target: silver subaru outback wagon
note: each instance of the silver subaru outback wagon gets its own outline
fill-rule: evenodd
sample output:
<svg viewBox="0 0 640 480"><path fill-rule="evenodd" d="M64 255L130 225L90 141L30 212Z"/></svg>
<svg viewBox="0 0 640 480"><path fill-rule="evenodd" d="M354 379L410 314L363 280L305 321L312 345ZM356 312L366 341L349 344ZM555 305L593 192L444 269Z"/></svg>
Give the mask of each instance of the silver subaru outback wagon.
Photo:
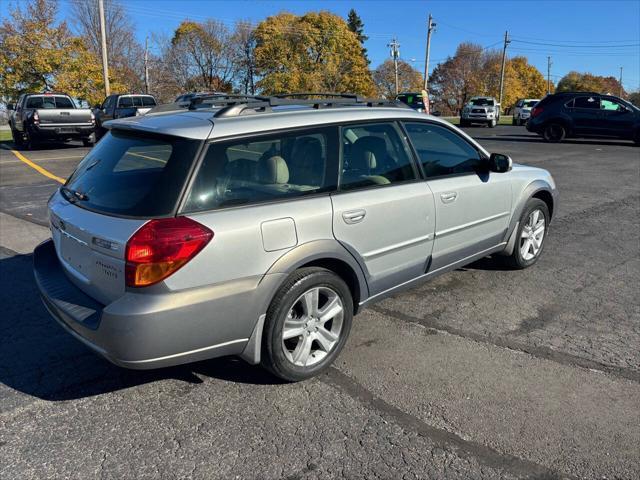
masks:
<svg viewBox="0 0 640 480"><path fill-rule="evenodd" d="M295 381L311 377L332 363L347 341L354 315L363 307L393 293L486 256L496 256L518 269L533 265L540 256L557 201L555 182L546 170L513 164L508 156L489 153L459 129L442 120L416 113L400 104L363 100L349 95L311 100L213 95L184 104L161 107L147 115L108 122L109 131L49 201L51 237L34 251L34 274L44 302L53 317L73 336L117 365L139 369L155 368L235 354L252 364L260 363L283 380Z"/></svg>

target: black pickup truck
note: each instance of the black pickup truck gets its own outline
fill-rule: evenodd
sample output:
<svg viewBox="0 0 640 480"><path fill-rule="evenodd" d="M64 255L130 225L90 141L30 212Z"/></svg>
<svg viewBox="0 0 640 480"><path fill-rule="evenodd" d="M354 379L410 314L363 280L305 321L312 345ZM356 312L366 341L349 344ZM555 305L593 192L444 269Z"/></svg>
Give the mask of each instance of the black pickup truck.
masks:
<svg viewBox="0 0 640 480"><path fill-rule="evenodd" d="M107 97L101 105L96 105L93 111L97 122L96 134L97 138L101 138L107 131L102 125L105 121L121 118L130 117L147 113L150 109L156 106L156 101L153 96L144 94L114 94Z"/></svg>
<svg viewBox="0 0 640 480"><path fill-rule="evenodd" d="M90 109L77 108L72 99L68 95L57 93L42 93L40 94L24 94L19 97L15 105L10 103L7 108L11 111L9 123L15 145L27 149L32 148L36 142L43 140L67 141L73 139L80 139L85 146L92 146L95 140L95 118Z"/></svg>

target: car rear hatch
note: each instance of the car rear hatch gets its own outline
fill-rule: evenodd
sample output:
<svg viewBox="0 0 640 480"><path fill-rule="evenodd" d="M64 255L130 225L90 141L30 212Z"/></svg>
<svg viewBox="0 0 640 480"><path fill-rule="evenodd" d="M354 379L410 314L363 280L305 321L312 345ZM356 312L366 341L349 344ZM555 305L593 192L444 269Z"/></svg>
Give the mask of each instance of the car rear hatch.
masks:
<svg viewBox="0 0 640 480"><path fill-rule="evenodd" d="M62 95L57 95L46 94L42 95L29 97L27 101L27 108L35 108L37 113L40 126L61 126L86 125L92 123L92 112L88 109L76 109L69 97Z"/></svg>
<svg viewBox="0 0 640 480"><path fill-rule="evenodd" d="M174 216L201 141L146 133L111 131L81 162L66 184L52 197L49 203L51 229L57 255L71 281L83 291L103 304L108 304L125 293L125 253L127 241L143 225L151 219Z"/></svg>

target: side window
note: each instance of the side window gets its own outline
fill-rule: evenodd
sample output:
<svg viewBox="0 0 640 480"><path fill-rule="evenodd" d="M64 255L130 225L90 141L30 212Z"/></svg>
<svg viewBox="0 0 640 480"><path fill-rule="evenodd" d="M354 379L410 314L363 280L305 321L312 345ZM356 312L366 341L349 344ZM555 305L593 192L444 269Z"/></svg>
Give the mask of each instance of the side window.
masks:
<svg viewBox="0 0 640 480"><path fill-rule="evenodd" d="M574 100L576 99L572 99L565 103L565 107L570 108L574 108Z"/></svg>
<svg viewBox="0 0 640 480"><path fill-rule="evenodd" d="M185 211L201 211L231 206L251 204L336 190L338 166L335 141L332 137L332 129L316 129L303 133L286 133L249 139L215 143L210 145L197 174L185 207Z"/></svg>
<svg viewBox="0 0 640 480"><path fill-rule="evenodd" d="M626 109L625 107L620 104L620 103L610 99L601 99L600 102L600 109L602 110L613 111L625 111Z"/></svg>
<svg viewBox="0 0 640 480"><path fill-rule="evenodd" d="M115 97L113 96L109 96L111 97L108 97L105 103L105 109L108 111L112 110L115 102Z"/></svg>
<svg viewBox="0 0 640 480"><path fill-rule="evenodd" d="M149 96L144 96L140 98L142 98L142 102L143 106L147 107L152 106L156 106L156 102L154 98Z"/></svg>
<svg viewBox="0 0 640 480"><path fill-rule="evenodd" d="M410 139L417 152L427 177L430 178L449 175L477 173L482 165L482 160L478 151L463 138L448 128L428 123L406 123L405 125Z"/></svg>
<svg viewBox="0 0 640 480"><path fill-rule="evenodd" d="M133 107L133 102L132 97L128 96L124 96L119 98L118 103L118 108L128 108Z"/></svg>
<svg viewBox="0 0 640 480"><path fill-rule="evenodd" d="M396 125L392 123L380 123L345 126L341 127L342 167L340 186L340 190L348 190L415 180L417 177L407 145L403 141Z"/></svg>
<svg viewBox="0 0 640 480"><path fill-rule="evenodd" d="M524 102L525 101L521 100L517 102L516 106L520 108L521 107L522 107Z"/></svg>
<svg viewBox="0 0 640 480"><path fill-rule="evenodd" d="M574 104L575 108L594 109L600 109L600 103L598 98L594 96L586 96L584 97L577 97Z"/></svg>

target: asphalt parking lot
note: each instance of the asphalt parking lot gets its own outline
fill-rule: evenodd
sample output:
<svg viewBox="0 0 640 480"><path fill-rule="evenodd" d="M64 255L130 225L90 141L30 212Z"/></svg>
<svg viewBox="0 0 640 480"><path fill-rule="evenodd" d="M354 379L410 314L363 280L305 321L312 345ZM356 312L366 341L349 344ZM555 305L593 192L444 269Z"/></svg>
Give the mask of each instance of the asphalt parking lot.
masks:
<svg viewBox="0 0 640 480"><path fill-rule="evenodd" d="M623 141L571 140L559 145L547 144L521 127L501 126L494 129L478 127L466 129L490 151L510 154L515 161L549 169L562 195L541 260L531 270L509 272L483 260L377 304L356 317L349 342L333 368L319 378L296 384L282 384L260 369L229 358L150 372L125 371L94 355L55 324L41 304L32 279L30 249L47 234L45 202L58 183L27 164L32 163L61 179L67 177L88 149L72 145L48 147L15 155L9 142L0 151L0 290L3 312L0 318L0 478L275 478L298 479L353 478L576 478L637 479L640 469L640 148Z"/></svg>

